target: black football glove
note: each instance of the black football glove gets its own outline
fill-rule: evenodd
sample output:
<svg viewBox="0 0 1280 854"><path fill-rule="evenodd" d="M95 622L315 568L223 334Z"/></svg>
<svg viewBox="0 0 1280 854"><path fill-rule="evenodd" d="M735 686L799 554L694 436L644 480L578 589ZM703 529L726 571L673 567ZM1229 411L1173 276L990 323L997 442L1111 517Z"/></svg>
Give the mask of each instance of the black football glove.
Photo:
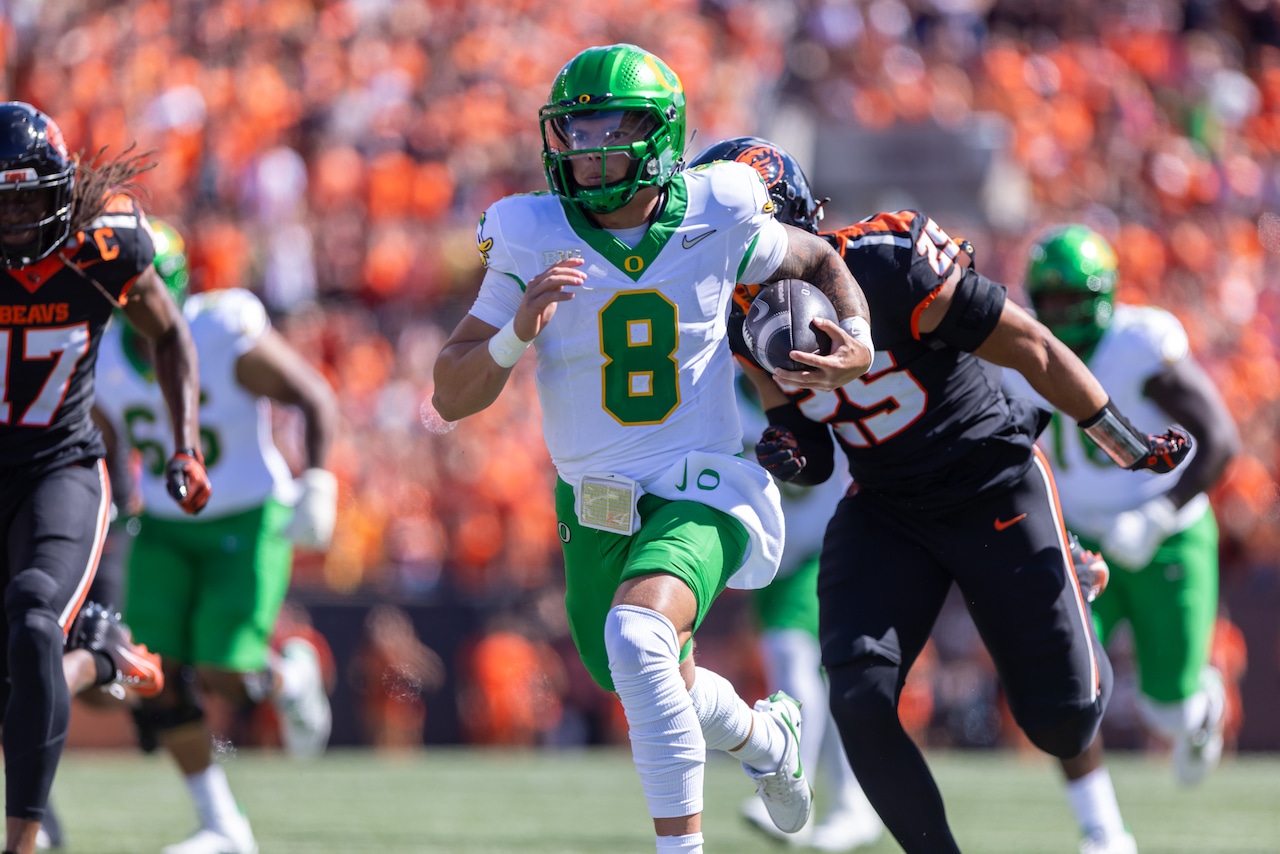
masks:
<svg viewBox="0 0 1280 854"><path fill-rule="evenodd" d="M1128 467L1131 471L1148 470L1158 473L1167 473L1173 471L1190 453L1194 445L1190 435L1171 426L1165 434L1148 434L1148 453Z"/></svg>
<svg viewBox="0 0 1280 854"><path fill-rule="evenodd" d="M790 481L799 475L806 465L806 458L800 454L796 438L789 428L771 425L765 429L756 447L757 461L779 481Z"/></svg>
<svg viewBox="0 0 1280 854"><path fill-rule="evenodd" d="M203 456L198 448L186 448L178 451L170 458L165 470L165 480L167 491L184 512L191 515L199 513L207 503L211 494L211 485L203 463Z"/></svg>

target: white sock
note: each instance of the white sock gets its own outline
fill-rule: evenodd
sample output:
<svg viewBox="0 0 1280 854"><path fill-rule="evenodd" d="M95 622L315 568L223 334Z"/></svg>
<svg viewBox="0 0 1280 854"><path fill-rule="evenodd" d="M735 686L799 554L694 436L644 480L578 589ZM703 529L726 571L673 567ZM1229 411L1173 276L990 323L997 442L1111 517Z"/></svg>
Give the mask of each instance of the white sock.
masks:
<svg viewBox="0 0 1280 854"><path fill-rule="evenodd" d="M704 668L696 667L694 685L689 693L708 748L722 750L759 772L771 773L780 767L786 748L785 736L769 716L751 709L738 695L726 678Z"/></svg>
<svg viewBox="0 0 1280 854"><path fill-rule="evenodd" d="M1145 696L1139 698L1139 710L1145 724L1172 740L1184 737L1200 727L1208 714L1209 700L1205 691L1201 690L1181 702L1167 703L1156 702Z"/></svg>
<svg viewBox="0 0 1280 854"><path fill-rule="evenodd" d="M657 836L656 849L659 854L703 854L703 848L704 840L701 832L678 836Z"/></svg>
<svg viewBox="0 0 1280 854"><path fill-rule="evenodd" d="M1121 836L1126 832L1108 769L1101 767L1076 780L1068 782L1067 793L1069 803L1080 827L1087 832L1101 832L1107 839Z"/></svg>
<svg viewBox="0 0 1280 854"><path fill-rule="evenodd" d="M278 675L281 684L275 695L282 699L292 699L298 697L304 690L307 683L306 669L308 665L302 661L272 654L270 661L271 670Z"/></svg>
<svg viewBox="0 0 1280 854"><path fill-rule="evenodd" d="M670 621L656 610L624 605L612 608L606 618L604 634L614 686L627 716L633 757L652 818L671 818L699 814L703 808L703 784L706 747L690 696L680 672L678 634Z"/></svg>
<svg viewBox="0 0 1280 854"><path fill-rule="evenodd" d="M213 763L202 772L186 777L186 783L195 806L202 827L222 831L226 829L240 815L238 807L224 772L220 765Z"/></svg>
<svg viewBox="0 0 1280 854"><path fill-rule="evenodd" d="M829 717L828 691L821 669L819 641L812 633L799 629L769 629L760 636L759 644L767 684L773 689L781 689L801 703L804 721L804 737L800 744L800 761L805 769L815 769L819 767L825 732Z"/></svg>

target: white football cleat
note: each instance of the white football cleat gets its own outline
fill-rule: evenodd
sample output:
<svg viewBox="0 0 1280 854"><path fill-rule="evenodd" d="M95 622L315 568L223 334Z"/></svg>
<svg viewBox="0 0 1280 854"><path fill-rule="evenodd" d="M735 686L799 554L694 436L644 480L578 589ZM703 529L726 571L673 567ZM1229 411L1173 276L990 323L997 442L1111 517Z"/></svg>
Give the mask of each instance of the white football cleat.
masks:
<svg viewBox="0 0 1280 854"><path fill-rule="evenodd" d="M326 749L332 726L331 710L324 684L318 651L310 642L300 637L292 637L283 644L281 655L302 677L300 686L289 696L275 696L273 700L281 725L281 736L285 750L294 757L316 757Z"/></svg>
<svg viewBox="0 0 1280 854"><path fill-rule="evenodd" d="M807 847L826 852L844 852L875 844L883 834L884 828L883 822L860 789L857 808L848 808L828 813L813 828Z"/></svg>
<svg viewBox="0 0 1280 854"><path fill-rule="evenodd" d="M1118 836L1088 835L1081 841L1080 854L1137 854L1138 850L1134 837L1126 832Z"/></svg>
<svg viewBox="0 0 1280 854"><path fill-rule="evenodd" d="M787 833L779 829L774 823L768 809L760 797L753 796L744 800L740 807L740 813L744 819L756 829L773 839L802 847L808 845L814 825L812 814L810 819L802 829L794 833Z"/></svg>
<svg viewBox="0 0 1280 854"><path fill-rule="evenodd" d="M1220 673L1215 667L1207 666L1201 671L1200 688L1207 696L1207 707L1205 721L1197 729L1175 740L1173 752L1175 774L1179 783L1185 786L1197 785L1218 765L1223 751L1226 702L1225 687Z"/></svg>
<svg viewBox="0 0 1280 854"><path fill-rule="evenodd" d="M786 740L785 752L779 768L772 773L762 773L743 762L744 771L755 781L758 792L774 825L784 833L793 834L805 827L812 809L812 790L805 776L799 753L799 743L802 718L799 703L783 691L777 691L767 699L756 701L754 708L772 718L781 729Z"/></svg>
<svg viewBox="0 0 1280 854"><path fill-rule="evenodd" d="M186 840L163 849L161 854L258 854L259 849L247 819L242 816L238 816L229 826L220 829L202 828Z"/></svg>

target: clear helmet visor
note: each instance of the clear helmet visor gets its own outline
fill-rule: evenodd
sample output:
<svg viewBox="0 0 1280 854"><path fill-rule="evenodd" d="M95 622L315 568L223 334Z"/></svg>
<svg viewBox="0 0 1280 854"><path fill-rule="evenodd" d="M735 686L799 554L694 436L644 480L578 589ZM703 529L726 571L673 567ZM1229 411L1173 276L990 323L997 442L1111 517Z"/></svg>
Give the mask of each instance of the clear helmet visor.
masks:
<svg viewBox="0 0 1280 854"><path fill-rule="evenodd" d="M578 113L548 118L545 122L545 135L548 152L557 158L570 173L573 182L582 187L605 186L633 177L635 169L648 153L648 139L658 128L659 122L649 112L630 110Z"/></svg>

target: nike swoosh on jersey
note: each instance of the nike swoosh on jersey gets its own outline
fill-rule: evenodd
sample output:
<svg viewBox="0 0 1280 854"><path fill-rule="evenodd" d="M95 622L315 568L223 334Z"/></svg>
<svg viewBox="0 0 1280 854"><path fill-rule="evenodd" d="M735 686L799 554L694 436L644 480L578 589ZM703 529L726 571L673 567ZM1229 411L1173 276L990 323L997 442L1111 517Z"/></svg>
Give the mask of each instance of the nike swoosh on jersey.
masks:
<svg viewBox="0 0 1280 854"><path fill-rule="evenodd" d="M703 240L715 233L716 233L717 229L712 229L692 238L686 235L682 239L682 245L684 249L689 249L696 245Z"/></svg>
<svg viewBox="0 0 1280 854"><path fill-rule="evenodd" d="M997 517L994 521L994 527L996 531L1003 531L1015 524L1026 518L1027 514L1023 513L1006 521Z"/></svg>

